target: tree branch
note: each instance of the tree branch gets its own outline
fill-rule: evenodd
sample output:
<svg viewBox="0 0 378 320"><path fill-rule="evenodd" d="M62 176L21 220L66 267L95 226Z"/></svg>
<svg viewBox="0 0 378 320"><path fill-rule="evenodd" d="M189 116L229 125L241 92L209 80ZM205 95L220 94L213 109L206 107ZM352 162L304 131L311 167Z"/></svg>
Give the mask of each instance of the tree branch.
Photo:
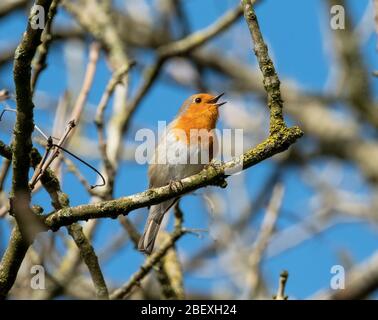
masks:
<svg viewBox="0 0 378 320"><path fill-rule="evenodd" d="M225 173L238 169L242 164L242 171L276 154L285 150L299 138L302 136L302 131L297 127L291 128L284 128L279 132L274 134L258 145L240 156L215 168L210 166L195 175L181 180L182 188L179 190L173 190L168 186L158 188L150 189L140 193L115 200L105 201L97 203L67 208L53 212L46 216L44 221L47 227L56 230L63 226L79 221L91 219L108 217L115 218L119 215L125 215L133 210L161 202L184 194L209 185L216 185L230 174Z"/></svg>
<svg viewBox="0 0 378 320"><path fill-rule="evenodd" d="M31 77L31 62L40 43L41 29L33 29L29 22L26 31L23 35L22 39L15 52L13 73L16 90L16 100L17 110L12 152L12 165L13 169L12 190L12 203L25 203L25 207L29 207L30 201L30 190L28 184L28 176L30 164L30 153L32 149L32 145L31 136L34 128L33 115L34 104L33 103L30 83ZM29 240L24 239L18 227L16 225L13 230L8 248L0 263L1 276L0 285L0 298L5 298L16 278L19 268L27 250ZM52 0L38 0L34 3L43 7L45 14L47 13L51 4ZM18 215L16 211L16 220L18 219ZM29 215L29 212L24 213Z"/></svg>
<svg viewBox="0 0 378 320"><path fill-rule="evenodd" d="M102 272L100 268L98 259L93 247L90 242L88 238L84 234L83 229L77 222L68 227L68 231L78 247L80 251L81 256L88 268L96 291L96 296L100 299L109 299L108 290Z"/></svg>
<svg viewBox="0 0 378 320"><path fill-rule="evenodd" d="M13 74L16 90L16 98L17 110L16 121L14 129L14 135L12 151L13 151L12 161L13 169L12 191L15 202L17 199L17 192L21 192L25 194L26 200L29 204L30 198L30 190L28 184L28 176L30 164L29 155L32 148L31 136L34 128L33 113L34 105L32 99L31 84L31 63L37 49L41 41L41 37L42 29L36 28L35 30L29 22L27 28L15 53ZM53 0L39 0L34 3L44 8L45 17ZM30 15L29 20L34 18Z"/></svg>
<svg viewBox="0 0 378 320"><path fill-rule="evenodd" d="M139 285L140 281L144 278L155 265L157 265L170 249L174 246L178 239L188 231L182 227L182 216L181 216L175 226L174 230L167 240L163 243L159 249L146 259L145 263L141 266L139 270L131 277L129 281L120 288L116 290L111 294L110 299L121 299L126 297L132 290L135 286Z"/></svg>
<svg viewBox="0 0 378 320"><path fill-rule="evenodd" d="M5 299L9 291L12 287L16 279L18 271L24 258L29 246L29 244L22 236L17 226L15 226L12 231L9 243L0 264L0 300Z"/></svg>
<svg viewBox="0 0 378 320"><path fill-rule="evenodd" d="M285 293L286 284L288 279L289 273L285 270L281 272L279 280L279 286L277 290L277 295L276 295L272 298L275 300L287 300L288 298L288 297Z"/></svg>
<svg viewBox="0 0 378 320"><path fill-rule="evenodd" d="M28 3L28 0L3 0L0 6L0 18L1 18L11 13L16 10L22 9L26 7Z"/></svg>
<svg viewBox="0 0 378 320"><path fill-rule="evenodd" d="M34 93L36 86L38 80L40 75L47 65L46 62L48 53L52 40L52 23L55 16L57 12L58 5L60 0L53 0L51 4L50 9L48 13L48 19L44 30L42 34L42 42L38 49L35 61L34 62L34 71L32 75L31 82L31 86L33 94Z"/></svg>
<svg viewBox="0 0 378 320"><path fill-rule="evenodd" d="M264 41L259 25L256 14L252 5L253 1L249 0L242 0L242 4L244 12L244 16L251 34L252 39L254 43L254 52L256 56L264 79L263 80L264 87L268 95L268 105L270 109L270 133L272 134L282 129L285 125L282 112L283 106L283 101L281 97L280 86L280 81L274 67L273 62L269 56L268 52L268 48Z"/></svg>

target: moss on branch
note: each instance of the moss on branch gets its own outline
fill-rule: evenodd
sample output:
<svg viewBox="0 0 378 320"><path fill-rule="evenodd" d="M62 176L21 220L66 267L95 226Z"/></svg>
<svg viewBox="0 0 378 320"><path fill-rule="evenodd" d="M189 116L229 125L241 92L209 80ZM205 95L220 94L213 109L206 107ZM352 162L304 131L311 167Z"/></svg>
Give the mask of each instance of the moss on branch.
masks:
<svg viewBox="0 0 378 320"><path fill-rule="evenodd" d="M216 185L223 179L227 178L230 172L237 170L244 170L276 154L285 150L299 138L303 135L302 131L297 127L291 128L283 128L278 132L268 137L265 141L238 157L217 167L209 166L196 175L181 180L182 188L179 190L173 190L168 186L158 188L150 189L140 193L118 199L74 207L66 208L50 213L45 219L46 226L52 230L56 230L63 226L69 225L74 222L91 219L111 217L109 218L115 218L119 215L125 215L133 210L159 203L165 200L170 199L209 185Z"/></svg>

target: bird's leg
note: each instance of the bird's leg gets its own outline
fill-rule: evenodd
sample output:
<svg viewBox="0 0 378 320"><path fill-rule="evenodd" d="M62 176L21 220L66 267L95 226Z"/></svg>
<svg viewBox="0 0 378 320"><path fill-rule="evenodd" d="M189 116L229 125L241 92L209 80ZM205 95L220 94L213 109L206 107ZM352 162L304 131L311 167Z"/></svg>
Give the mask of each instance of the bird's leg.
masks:
<svg viewBox="0 0 378 320"><path fill-rule="evenodd" d="M210 167L211 167L217 172L219 172L221 167L222 167L222 163L221 161L214 158L205 166L205 170L206 169ZM227 182L223 177L218 180L220 181L217 181L213 184L222 188L226 188L227 186Z"/></svg>
<svg viewBox="0 0 378 320"><path fill-rule="evenodd" d="M179 179L178 181L174 180L170 180L169 185L169 186L172 191L177 192L181 191L183 189L183 185L181 181Z"/></svg>
<svg viewBox="0 0 378 320"><path fill-rule="evenodd" d="M210 167L214 168L217 171L219 171L219 169L222 165L222 162L220 160L213 158L209 163L205 165L205 169L209 168Z"/></svg>

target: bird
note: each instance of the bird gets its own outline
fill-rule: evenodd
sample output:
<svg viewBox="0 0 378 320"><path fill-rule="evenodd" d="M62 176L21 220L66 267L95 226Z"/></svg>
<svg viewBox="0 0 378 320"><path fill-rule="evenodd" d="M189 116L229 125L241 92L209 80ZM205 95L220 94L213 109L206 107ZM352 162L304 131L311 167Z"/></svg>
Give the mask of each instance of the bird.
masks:
<svg viewBox="0 0 378 320"><path fill-rule="evenodd" d="M217 151L217 140L214 132L219 116L219 107L227 102L218 102L224 93L215 96L208 93L199 93L193 95L186 99L179 110L177 115L167 126L159 141L149 162L148 174L149 180L149 188L155 188L168 185L174 190L180 187L180 180L200 172L204 167L210 163ZM149 207L149 212L142 236L140 238L138 245L138 250L148 255L152 253L157 235L159 231L160 225L166 212L178 201L179 197L177 197Z"/></svg>

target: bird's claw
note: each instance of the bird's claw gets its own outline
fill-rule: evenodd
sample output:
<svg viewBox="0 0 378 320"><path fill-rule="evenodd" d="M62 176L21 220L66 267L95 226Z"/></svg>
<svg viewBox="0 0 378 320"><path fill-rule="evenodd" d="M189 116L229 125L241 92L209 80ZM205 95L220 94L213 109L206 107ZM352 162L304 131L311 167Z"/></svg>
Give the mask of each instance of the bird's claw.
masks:
<svg viewBox="0 0 378 320"><path fill-rule="evenodd" d="M183 189L183 185L181 181L180 180L176 181L172 180L169 182L169 186L172 191L177 192L181 191Z"/></svg>
<svg viewBox="0 0 378 320"><path fill-rule="evenodd" d="M205 166L206 169L210 167L211 167L217 172L221 172L222 163L221 161L216 159L212 159L212 161ZM218 181L215 183L213 184L225 189L227 186L227 181L223 178L225 177L220 177Z"/></svg>
<svg viewBox="0 0 378 320"><path fill-rule="evenodd" d="M217 172L219 170L222 165L222 162L220 160L216 159L212 159L205 167L205 169L209 168L210 167L214 168Z"/></svg>

